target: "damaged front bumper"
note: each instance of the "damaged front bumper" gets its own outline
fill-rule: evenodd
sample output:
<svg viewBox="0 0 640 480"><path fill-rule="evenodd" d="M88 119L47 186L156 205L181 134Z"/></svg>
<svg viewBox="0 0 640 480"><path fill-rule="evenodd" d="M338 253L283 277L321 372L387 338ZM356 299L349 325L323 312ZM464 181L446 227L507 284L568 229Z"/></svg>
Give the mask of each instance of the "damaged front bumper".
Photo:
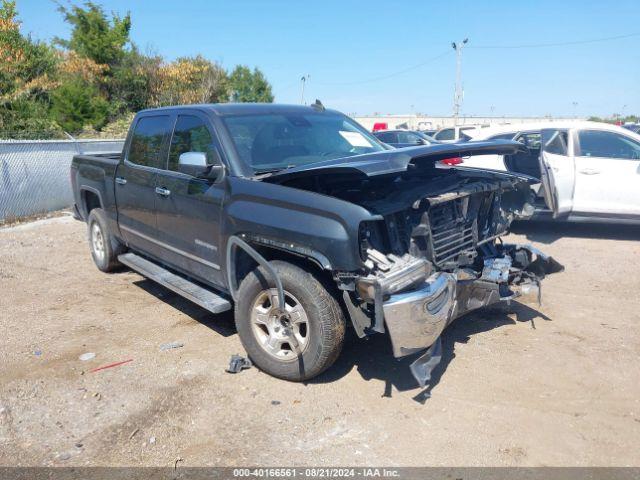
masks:
<svg viewBox="0 0 640 480"><path fill-rule="evenodd" d="M423 350L433 344L447 325L455 309L456 301L456 276L450 273L440 272L434 274L418 289L393 295L385 302L383 307L385 323L392 341L394 357L402 357Z"/></svg>
<svg viewBox="0 0 640 480"><path fill-rule="evenodd" d="M382 304L382 314L391 339L394 356L398 358L422 351L428 350L411 365L411 371L420 385L424 386L429 379L433 368L438 364L441 353L439 338L443 330L455 319L473 310L503 301L507 301L524 296L534 296L540 301L540 280L548 274L564 270L561 264L529 245L502 245L496 257L485 257L482 272L463 269L452 272L436 272L411 290L385 295ZM380 300L382 292L378 292L376 300ZM415 269L411 280L415 283Z"/></svg>

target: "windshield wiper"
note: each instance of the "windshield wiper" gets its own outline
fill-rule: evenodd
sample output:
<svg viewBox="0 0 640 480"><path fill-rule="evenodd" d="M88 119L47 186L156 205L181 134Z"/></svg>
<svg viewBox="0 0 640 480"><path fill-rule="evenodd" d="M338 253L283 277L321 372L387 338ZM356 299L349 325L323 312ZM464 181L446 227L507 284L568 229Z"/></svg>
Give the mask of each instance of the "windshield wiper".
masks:
<svg viewBox="0 0 640 480"><path fill-rule="evenodd" d="M284 167L273 168L261 170L254 170L254 173L257 175L279 172L279 171L298 166L294 164L291 164Z"/></svg>

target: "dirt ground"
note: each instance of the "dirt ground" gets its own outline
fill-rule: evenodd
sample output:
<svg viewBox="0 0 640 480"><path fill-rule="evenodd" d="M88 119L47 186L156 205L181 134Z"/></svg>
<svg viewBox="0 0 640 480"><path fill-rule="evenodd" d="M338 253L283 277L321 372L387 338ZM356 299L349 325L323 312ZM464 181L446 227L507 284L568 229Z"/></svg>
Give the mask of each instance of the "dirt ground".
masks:
<svg viewBox="0 0 640 480"><path fill-rule="evenodd" d="M224 372L231 354L243 352L230 314L213 315L132 272L103 274L93 266L85 237L85 225L66 216L0 229L0 465L124 465L191 466L280 465L585 466L637 466L640 440L640 230L636 227L523 223L511 240L530 241L566 265L566 271L544 281L543 304L515 304L512 314L496 309L473 313L457 321L443 336L444 357L426 393L415 386L406 361L394 361L387 337L380 335L367 341L349 338L341 357L331 370L308 384L289 383L269 377L254 368L233 376ZM91 373L98 366L132 359L124 365ZM159 345L179 341L184 347L162 351ZM80 354L93 351L95 359L80 361Z"/></svg>

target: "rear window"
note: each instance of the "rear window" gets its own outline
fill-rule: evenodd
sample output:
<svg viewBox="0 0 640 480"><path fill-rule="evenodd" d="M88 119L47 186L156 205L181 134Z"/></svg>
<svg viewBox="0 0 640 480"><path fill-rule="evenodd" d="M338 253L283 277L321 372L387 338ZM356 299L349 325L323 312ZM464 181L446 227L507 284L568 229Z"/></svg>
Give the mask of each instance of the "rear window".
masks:
<svg viewBox="0 0 640 480"><path fill-rule="evenodd" d="M127 160L138 165L157 168L164 168L165 164L165 159L161 157L163 144L171 128L170 121L170 116L152 116L140 118L135 127L132 138Z"/></svg>

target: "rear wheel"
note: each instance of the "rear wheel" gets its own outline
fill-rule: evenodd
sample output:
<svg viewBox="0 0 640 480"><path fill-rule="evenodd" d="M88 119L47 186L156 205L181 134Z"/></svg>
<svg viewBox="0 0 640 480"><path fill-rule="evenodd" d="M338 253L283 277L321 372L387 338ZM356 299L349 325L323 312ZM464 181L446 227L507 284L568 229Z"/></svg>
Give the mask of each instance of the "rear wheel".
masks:
<svg viewBox="0 0 640 480"><path fill-rule="evenodd" d="M116 257L124 251L124 246L114 237L109 233L105 211L100 208L95 208L91 210L87 223L91 255L97 267L104 272L109 272L121 266Z"/></svg>
<svg viewBox="0 0 640 480"><path fill-rule="evenodd" d="M281 261L273 261L272 265L282 282L285 295L285 308L280 308L277 291L271 278L263 267L258 267L243 280L238 291L238 300L235 310L235 322L241 340L254 364L264 371L276 377L294 381L302 381L318 375L332 365L340 353L344 339L345 321L340 305L321 282L309 272L295 265Z"/></svg>

